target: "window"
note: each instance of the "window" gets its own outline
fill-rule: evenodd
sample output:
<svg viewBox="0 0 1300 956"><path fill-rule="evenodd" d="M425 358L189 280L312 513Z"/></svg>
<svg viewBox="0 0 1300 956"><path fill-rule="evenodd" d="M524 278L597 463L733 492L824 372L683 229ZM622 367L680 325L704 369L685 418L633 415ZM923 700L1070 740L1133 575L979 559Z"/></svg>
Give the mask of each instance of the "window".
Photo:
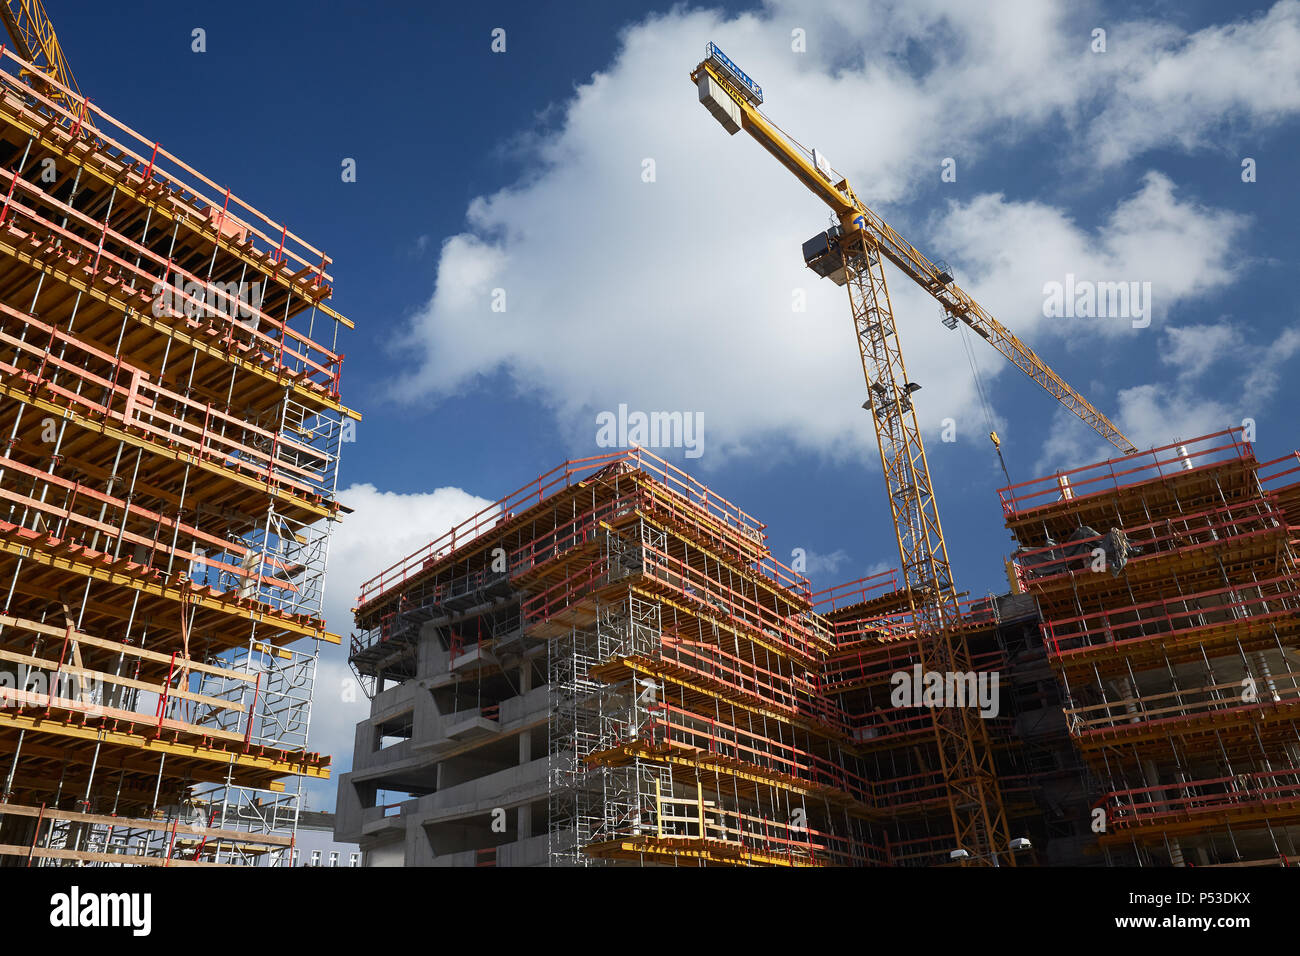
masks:
<svg viewBox="0 0 1300 956"><path fill-rule="evenodd" d="M311 856L310 865L314 867L320 866L321 860L321 850L312 850Z"/></svg>
<svg viewBox="0 0 1300 956"><path fill-rule="evenodd" d="M359 867L360 855L358 852L354 852L349 855L349 867Z"/></svg>
<svg viewBox="0 0 1300 956"><path fill-rule="evenodd" d="M336 851L331 851L329 855L329 867L337 867L339 862L339 853Z"/></svg>
<svg viewBox="0 0 1300 956"><path fill-rule="evenodd" d="M290 867L297 867L299 864L300 852L298 848L294 848L291 853Z"/></svg>

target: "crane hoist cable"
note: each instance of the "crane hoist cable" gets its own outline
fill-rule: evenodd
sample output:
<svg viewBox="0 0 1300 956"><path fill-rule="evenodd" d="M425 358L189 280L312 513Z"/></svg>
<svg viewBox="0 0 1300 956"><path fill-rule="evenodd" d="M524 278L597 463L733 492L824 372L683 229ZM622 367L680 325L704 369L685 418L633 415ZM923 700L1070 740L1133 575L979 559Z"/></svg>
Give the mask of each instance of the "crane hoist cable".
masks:
<svg viewBox="0 0 1300 956"><path fill-rule="evenodd" d="M969 333L963 324L961 331L963 345L976 387L977 393L989 430L989 436L994 448L1008 485L1012 483L1001 448L1001 442L996 430L990 402L978 368L978 363L969 340Z"/></svg>
<svg viewBox="0 0 1300 956"><path fill-rule="evenodd" d="M960 324L960 333L963 346L976 388L978 398L988 427L992 431L995 426L989 401L982 380L974 353L969 340L969 333L966 325Z"/></svg>

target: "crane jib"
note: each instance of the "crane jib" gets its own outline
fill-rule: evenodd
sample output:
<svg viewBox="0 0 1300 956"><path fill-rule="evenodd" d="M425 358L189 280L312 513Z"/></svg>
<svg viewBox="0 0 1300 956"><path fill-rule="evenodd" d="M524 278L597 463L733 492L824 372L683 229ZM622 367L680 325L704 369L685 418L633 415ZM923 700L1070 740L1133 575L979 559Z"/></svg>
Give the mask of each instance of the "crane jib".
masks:
<svg viewBox="0 0 1300 956"><path fill-rule="evenodd" d="M756 104L763 104L762 88L757 84L746 74L717 47L711 41L707 46L707 59L711 60L727 73L729 77L735 81L739 92L752 102Z"/></svg>

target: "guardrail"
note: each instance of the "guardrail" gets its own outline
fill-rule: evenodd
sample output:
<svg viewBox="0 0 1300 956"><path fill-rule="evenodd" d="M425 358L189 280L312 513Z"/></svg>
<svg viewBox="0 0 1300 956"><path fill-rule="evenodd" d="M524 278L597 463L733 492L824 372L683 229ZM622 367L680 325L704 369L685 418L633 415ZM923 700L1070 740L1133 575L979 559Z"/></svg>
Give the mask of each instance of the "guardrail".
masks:
<svg viewBox="0 0 1300 956"><path fill-rule="evenodd" d="M692 476L644 449L635 449L567 461L458 523L446 532L390 566L362 584L357 603L360 607L404 585L408 580L485 532L514 517L515 513L533 506L577 483L594 477L602 470L622 463L655 477L671 491L717 521L752 539L763 549L765 525L726 499L715 494Z"/></svg>
<svg viewBox="0 0 1300 956"><path fill-rule="evenodd" d="M0 92L11 92L40 111L75 144L81 132L93 122L93 131L83 138L84 144L105 154L110 159L131 169L131 175L141 183L155 183L171 192L179 206L211 221L217 234L224 237L244 231L262 239L281 258L294 260L322 284L334 281L325 268L332 261L324 253L232 193L228 187L222 187L169 152L157 141L152 142L59 82L39 68L0 45ZM64 107L19 78L24 74L33 75L64 93L70 108ZM18 77L4 69L5 60L15 64ZM213 195L205 195L204 188L211 190ZM236 217L235 208L243 212Z"/></svg>
<svg viewBox="0 0 1300 956"><path fill-rule="evenodd" d="M1226 462L1254 458L1251 445L1237 437L1244 432L1240 426L1214 434L1084 466L1001 488L998 492L1004 514L1009 517L1018 517L1032 510L1066 500L1075 501L1147 481L1163 479L1192 470Z"/></svg>

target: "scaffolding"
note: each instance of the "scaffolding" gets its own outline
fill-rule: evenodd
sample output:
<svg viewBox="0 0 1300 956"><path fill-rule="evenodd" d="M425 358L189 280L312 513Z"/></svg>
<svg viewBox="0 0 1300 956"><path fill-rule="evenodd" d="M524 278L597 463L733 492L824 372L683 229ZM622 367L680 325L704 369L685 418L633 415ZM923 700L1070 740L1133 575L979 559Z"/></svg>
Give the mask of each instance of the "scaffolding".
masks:
<svg viewBox="0 0 1300 956"><path fill-rule="evenodd" d="M1062 690L1069 733L1095 781L1092 809L1097 846L1110 862L1149 865L1285 865L1296 858L1300 821L1300 732L1295 724L1300 693L1300 576L1296 548L1297 455L1260 464L1238 428L1001 489L1004 516L1019 545L1012 564L1013 579L1042 607L1042 636Z"/></svg>
<svg viewBox="0 0 1300 956"><path fill-rule="evenodd" d="M951 865L957 844L931 703L894 694L924 660L911 598L892 571L814 593L806 579L771 558L761 523L661 460L639 449L564 464L480 512L362 586L350 659L375 700L378 734L412 735L397 724L398 686L413 682L442 694L443 729L415 745L453 756L495 746L487 765L522 778L498 798L485 780L480 791L474 757L455 765L450 784L520 808L518 827L510 832L466 834L467 805L457 804L433 822L410 821L450 834L430 850L434 858L512 861L540 837L551 865L785 866ZM1293 859L1297 828L1300 584L1295 558L1300 455L1259 464L1237 429L1002 489L1003 514L1019 545L1007 568L1011 594L960 597L950 630L972 670L949 676L979 690L983 721L1012 833L1031 838L1043 862L1264 865ZM544 773L536 773L537 753L522 738L517 762L508 746L529 674L546 683ZM428 768L397 777L412 793L402 812L436 804L442 789ZM374 832L401 833L385 808L362 803L361 818ZM526 822L529 806L546 814L545 835ZM1004 863L1014 844L979 862ZM387 780L381 760L367 780Z"/></svg>
<svg viewBox="0 0 1300 956"><path fill-rule="evenodd" d="M362 585L350 660L377 703L392 684L429 679L420 655L447 654L457 694L471 696L481 708L505 708L512 689L498 680L522 655L543 654L548 685L546 806L548 858L553 865L869 865L946 863L954 845L945 779L935 751L932 711L892 706L887 689L892 674L917 662L916 624L892 573L814 595L807 579L777 562L766 548L762 524L653 454L636 449L564 464L487 508ZM996 610L985 601L962 601L957 631L983 634L976 666L989 671L1006 665L990 635L998 624ZM993 718L988 729L1010 740L1009 721Z"/></svg>
<svg viewBox="0 0 1300 956"><path fill-rule="evenodd" d="M319 642L338 642L320 619L330 530L340 511L335 495L339 459L354 412L340 403L339 327L352 325L330 308L329 257L163 149L51 79L31 87L32 65L0 49L0 499L0 865L288 865L305 778L327 778L330 760L307 749Z"/></svg>

